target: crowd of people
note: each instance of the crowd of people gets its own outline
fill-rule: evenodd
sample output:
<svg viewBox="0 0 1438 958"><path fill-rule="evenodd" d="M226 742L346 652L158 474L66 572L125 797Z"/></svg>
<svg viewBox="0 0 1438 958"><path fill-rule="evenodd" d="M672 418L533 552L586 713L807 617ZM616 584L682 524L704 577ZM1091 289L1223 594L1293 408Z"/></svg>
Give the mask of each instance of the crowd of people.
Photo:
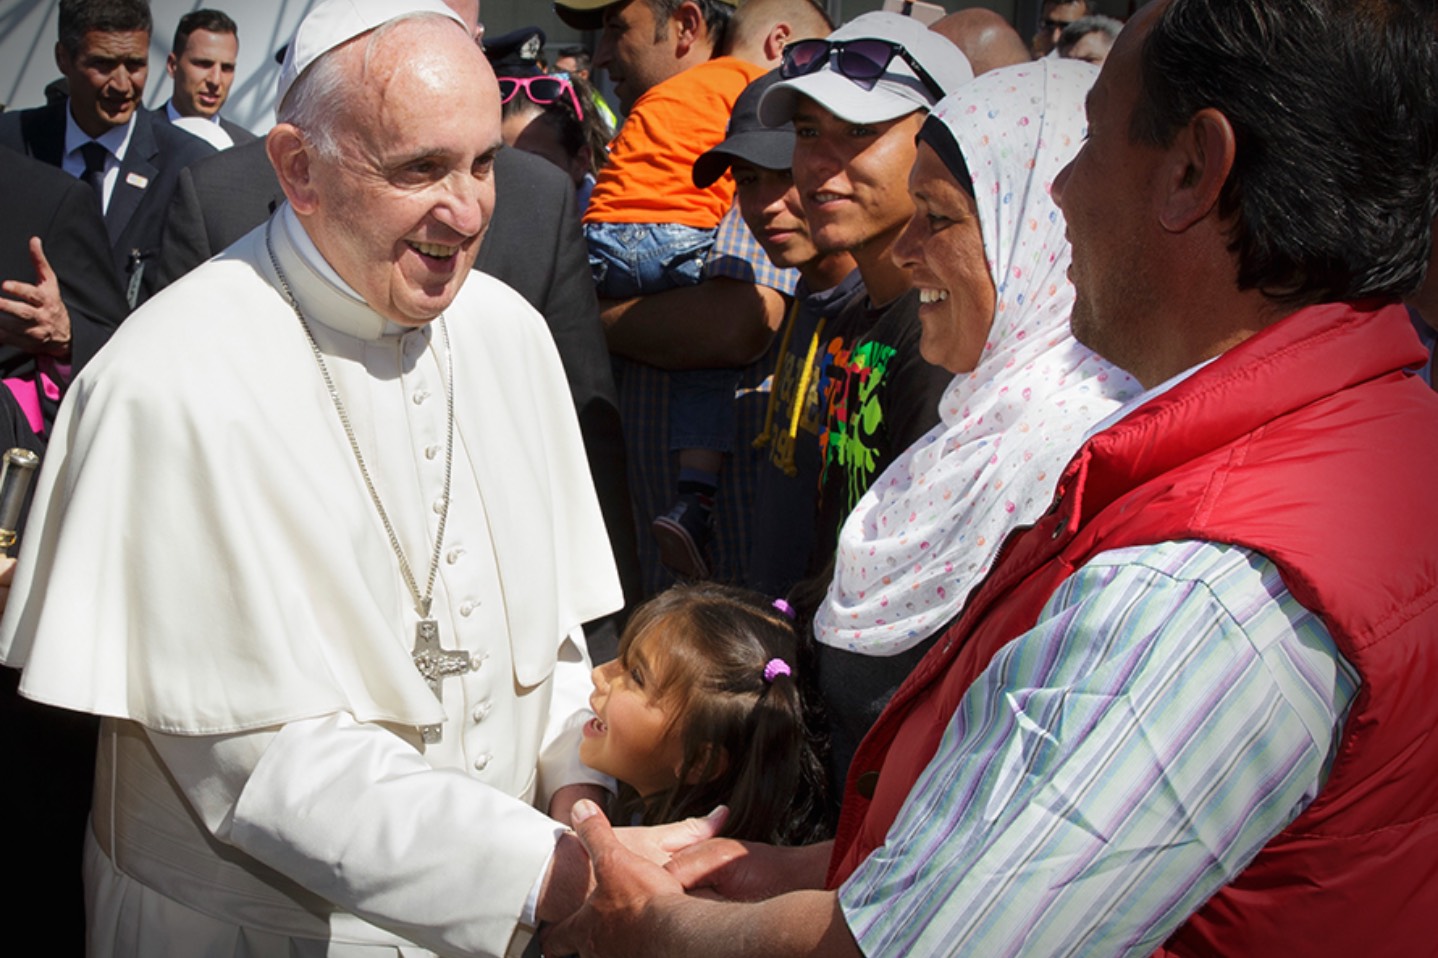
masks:
<svg viewBox="0 0 1438 958"><path fill-rule="evenodd" d="M1031 40L994 12L973 7L928 22L901 8L835 22L815 0L554 0L555 14L596 45L550 48L537 28L485 35L478 0L315 0L282 50L273 126L260 136L223 118L240 42L234 19L210 9L180 18L165 62L174 95L156 111L142 108L153 24L147 0L61 0L55 57L65 90L44 106L0 113L0 442L43 455L16 557L0 558L0 741L7 770L15 941L50 954L755 956L1416 954L1430 951L1425 905L1438 905L1438 505L1425 490L1438 467L1436 224L1438 220L1438 14L1430 0L1148 0L1120 22L1089 0L1041 0Z"/></svg>

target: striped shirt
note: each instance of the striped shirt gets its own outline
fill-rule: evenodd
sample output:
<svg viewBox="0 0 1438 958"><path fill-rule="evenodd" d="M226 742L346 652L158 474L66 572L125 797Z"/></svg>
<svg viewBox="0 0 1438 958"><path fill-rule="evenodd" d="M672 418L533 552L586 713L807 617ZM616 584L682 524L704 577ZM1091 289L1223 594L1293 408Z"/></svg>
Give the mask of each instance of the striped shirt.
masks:
<svg viewBox="0 0 1438 958"><path fill-rule="evenodd" d="M1034 628L1002 648L962 700L938 748L881 846L841 887L840 899L849 927L866 956L1148 955L1312 801L1325 777L1359 679L1320 621L1289 594L1272 562L1238 547L1189 540L1102 553L1068 579L1047 603Z"/></svg>

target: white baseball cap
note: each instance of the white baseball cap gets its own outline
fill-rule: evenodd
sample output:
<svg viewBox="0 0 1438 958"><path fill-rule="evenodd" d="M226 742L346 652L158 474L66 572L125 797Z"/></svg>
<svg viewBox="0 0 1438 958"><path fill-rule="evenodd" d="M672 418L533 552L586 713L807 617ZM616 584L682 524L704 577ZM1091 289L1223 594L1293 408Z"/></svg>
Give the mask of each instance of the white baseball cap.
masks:
<svg viewBox="0 0 1438 958"><path fill-rule="evenodd" d="M468 32L469 26L460 16L439 0L321 0L304 17L287 47L277 83L276 110L282 104L287 93L301 74L320 57L339 46L394 19L419 13L435 13L452 19Z"/></svg>
<svg viewBox="0 0 1438 958"><path fill-rule="evenodd" d="M839 118L856 123L875 123L896 119L920 109L929 110L940 98L901 55L894 55L870 88L841 73L839 58L829 54L813 72L781 81L769 89L760 104L759 117L767 126L779 126L791 120L802 97L808 97ZM965 55L948 38L927 28L920 20L900 14L880 11L858 16L825 38L832 46L863 39L875 39L899 44L946 96L973 78L973 71Z"/></svg>

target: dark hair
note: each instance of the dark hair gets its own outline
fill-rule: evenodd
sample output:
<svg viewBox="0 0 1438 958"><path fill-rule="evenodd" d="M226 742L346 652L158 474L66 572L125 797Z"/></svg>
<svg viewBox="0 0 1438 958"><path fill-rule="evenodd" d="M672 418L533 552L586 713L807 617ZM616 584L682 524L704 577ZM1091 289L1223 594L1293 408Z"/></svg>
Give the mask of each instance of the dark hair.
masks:
<svg viewBox="0 0 1438 958"><path fill-rule="evenodd" d="M61 45L72 54L78 51L87 33L94 32L116 33L142 31L146 33L152 32L152 21L148 0L60 0L58 20L58 38Z"/></svg>
<svg viewBox="0 0 1438 958"><path fill-rule="evenodd" d="M576 71L589 70L593 59L585 47L577 45L563 47L556 51L554 58L556 62L562 58L569 57L576 60Z"/></svg>
<svg viewBox="0 0 1438 958"><path fill-rule="evenodd" d="M530 113L536 114L533 122L544 122L556 131L563 150L571 157L578 156L583 147L589 146L589 172L595 175L608 159L608 146L615 133L605 119L594 106L593 86L582 78L572 73L564 77L574 91L575 96L584 107L584 116L578 115L568 96L562 96L548 104L536 103L521 90L501 105L501 118Z"/></svg>
<svg viewBox="0 0 1438 958"><path fill-rule="evenodd" d="M1106 34L1111 41L1117 38L1123 27L1123 23L1115 18L1097 14L1090 14L1073 21L1062 30L1056 46L1061 56L1065 56L1081 39L1091 33L1101 32Z"/></svg>
<svg viewBox="0 0 1438 958"><path fill-rule="evenodd" d="M207 9L191 11L180 18L172 42L171 53L177 56L182 54L192 33L199 30L222 34L229 34L237 36L237 24L222 11Z"/></svg>
<svg viewBox="0 0 1438 958"><path fill-rule="evenodd" d="M722 48L729 22L734 12L734 5L720 0L646 0L654 16L656 22L654 39L658 41L667 36L669 18L686 2L695 3L702 12L710 38L716 50Z"/></svg>
<svg viewBox="0 0 1438 958"><path fill-rule="evenodd" d="M1220 110L1233 127L1237 149L1234 167L1220 195L1219 213L1232 221L1229 249L1239 257L1238 288L1255 290L1288 307L1373 296L1402 296L1419 286L1430 250L1438 124L1434 92L1438 69L1432 6L1417 0L1232 0L1222 3L1175 0L1156 20L1142 50L1142 86L1130 126L1132 140L1166 147L1199 109Z"/></svg>
<svg viewBox="0 0 1438 958"><path fill-rule="evenodd" d="M656 675L656 692L674 717L683 753L678 785L643 799L626 788L621 791L621 819L626 810L640 810L647 825L705 815L721 803L730 807L722 834L739 839L797 845L827 837L824 823L824 772L810 741L804 705L795 673L765 679L765 666L777 657L798 671L798 639L792 622L759 594L731 587L709 583L675 586L637 608L621 636L619 656L622 663L637 644L653 649L646 657L663 663Z"/></svg>

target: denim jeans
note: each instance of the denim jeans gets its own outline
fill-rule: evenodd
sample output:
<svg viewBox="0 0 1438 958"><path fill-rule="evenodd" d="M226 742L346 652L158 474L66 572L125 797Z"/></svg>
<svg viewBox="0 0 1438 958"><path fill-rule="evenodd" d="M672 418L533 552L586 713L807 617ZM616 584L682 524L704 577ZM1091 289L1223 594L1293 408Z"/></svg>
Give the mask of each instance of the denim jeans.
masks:
<svg viewBox="0 0 1438 958"><path fill-rule="evenodd" d="M598 295L602 298L620 299L646 295L681 286L696 285L703 279L705 262L714 242L716 230L664 223L591 223L584 226L589 255L589 262Z"/></svg>
<svg viewBox="0 0 1438 958"><path fill-rule="evenodd" d="M705 263L717 231L675 224L655 223L591 223L584 226L589 252L589 263L600 298L620 299L652 294L673 288L698 284L703 279ZM670 374L669 449L707 449L731 452L736 424L734 400L739 374L738 369L700 369Z"/></svg>

